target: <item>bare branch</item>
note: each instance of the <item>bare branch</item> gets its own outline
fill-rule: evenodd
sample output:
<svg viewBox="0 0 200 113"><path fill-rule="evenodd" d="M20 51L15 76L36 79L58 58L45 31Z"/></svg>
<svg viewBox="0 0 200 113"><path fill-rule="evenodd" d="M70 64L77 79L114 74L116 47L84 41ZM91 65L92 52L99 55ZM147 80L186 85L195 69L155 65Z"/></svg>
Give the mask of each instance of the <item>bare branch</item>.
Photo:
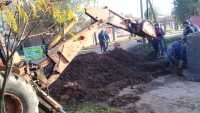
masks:
<svg viewBox="0 0 200 113"><path fill-rule="evenodd" d="M7 39L7 43L6 47L7 51L6 56L6 61L8 62L9 55L10 41L10 37L12 33L12 29L10 27L9 33ZM14 17L15 18L17 14L17 12L15 12Z"/></svg>
<svg viewBox="0 0 200 113"><path fill-rule="evenodd" d="M21 35L19 38L20 38L21 41L22 39L22 38L26 30L28 23L28 21L26 22ZM32 8L29 13L29 18L31 16Z"/></svg>
<svg viewBox="0 0 200 113"><path fill-rule="evenodd" d="M8 60L10 60L14 54L20 47L25 41L29 36L37 25L40 21L42 18L46 13L48 11L49 5L49 3L46 9L43 14L43 15L41 15L37 22L36 22L32 28L25 37L24 39L20 40L20 41L17 45L17 46L13 51L9 57Z"/></svg>
<svg viewBox="0 0 200 113"><path fill-rule="evenodd" d="M18 33L15 34L14 36L15 36L12 46L10 51L12 52L15 44L17 40L17 34L19 33L19 32L18 30L18 32ZM18 29L19 30L19 29L20 27L19 28L20 22L20 12L19 11L17 12L18 16Z"/></svg>
<svg viewBox="0 0 200 113"><path fill-rule="evenodd" d="M56 22L50 26L47 30L50 30L56 23Z"/></svg>

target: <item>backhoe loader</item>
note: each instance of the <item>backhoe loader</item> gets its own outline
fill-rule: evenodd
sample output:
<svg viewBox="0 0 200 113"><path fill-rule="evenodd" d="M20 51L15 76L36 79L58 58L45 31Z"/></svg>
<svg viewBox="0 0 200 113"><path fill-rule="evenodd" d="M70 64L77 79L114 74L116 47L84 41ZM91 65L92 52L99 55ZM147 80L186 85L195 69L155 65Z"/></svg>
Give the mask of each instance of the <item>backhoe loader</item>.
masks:
<svg viewBox="0 0 200 113"><path fill-rule="evenodd" d="M112 25L112 26L123 29L133 34L143 37L147 38L151 38L156 37L154 27L152 22L148 20L141 20L139 21L131 20L120 15L111 10L106 7L91 7L87 8L84 8L85 14L89 16L93 21L92 21L90 26L86 28L75 34L78 40L77 40L72 37L64 39L63 40L62 36L68 34L69 30L77 23L73 20L69 21L66 25L49 43L46 48L46 52L47 58L38 64L29 63L21 60L19 54L16 52L14 56L14 67L12 68L12 72L9 76L6 87L5 94L5 101L6 113L38 113L40 108L47 113L65 113L61 105L49 96L43 89L47 87L57 80L60 75L73 59L82 48L88 41L95 32L102 26L106 24ZM0 68L0 87L4 78L4 72L6 68L3 64ZM1 35L0 42L4 51L7 51L3 40Z"/></svg>

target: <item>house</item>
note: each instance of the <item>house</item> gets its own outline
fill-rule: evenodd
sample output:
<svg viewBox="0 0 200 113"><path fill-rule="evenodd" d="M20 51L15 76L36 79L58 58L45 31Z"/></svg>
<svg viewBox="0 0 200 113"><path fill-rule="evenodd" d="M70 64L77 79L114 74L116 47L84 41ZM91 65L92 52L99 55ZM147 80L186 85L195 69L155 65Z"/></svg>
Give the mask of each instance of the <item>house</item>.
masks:
<svg viewBox="0 0 200 113"><path fill-rule="evenodd" d="M190 16L190 18L194 24L196 24L199 28L200 26L200 15L194 15Z"/></svg>
<svg viewBox="0 0 200 113"><path fill-rule="evenodd" d="M159 22L160 26L165 30L163 31L175 30L175 19L171 16L164 16L159 18Z"/></svg>

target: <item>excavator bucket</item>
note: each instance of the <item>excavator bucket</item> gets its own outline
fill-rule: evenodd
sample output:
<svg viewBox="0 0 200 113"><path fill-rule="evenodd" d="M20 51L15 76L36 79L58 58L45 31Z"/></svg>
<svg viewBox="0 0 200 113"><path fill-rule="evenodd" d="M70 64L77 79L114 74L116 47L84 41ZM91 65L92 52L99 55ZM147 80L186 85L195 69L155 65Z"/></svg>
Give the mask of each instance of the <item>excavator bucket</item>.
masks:
<svg viewBox="0 0 200 113"><path fill-rule="evenodd" d="M90 7L85 9L86 10L86 14L92 18L96 21L100 21L100 20L105 22L105 23L116 27L119 28L123 29L129 32L145 38L151 38L156 37L154 26L152 22L150 20L130 21L131 24L136 24L132 27L135 31L136 32L131 31L127 23L126 24L126 20L131 20L127 18L120 15L109 9L107 8L109 7Z"/></svg>
<svg viewBox="0 0 200 113"><path fill-rule="evenodd" d="M142 37L147 38L151 38L156 37L155 30L152 22L148 20L142 20L138 22L138 28L135 34Z"/></svg>

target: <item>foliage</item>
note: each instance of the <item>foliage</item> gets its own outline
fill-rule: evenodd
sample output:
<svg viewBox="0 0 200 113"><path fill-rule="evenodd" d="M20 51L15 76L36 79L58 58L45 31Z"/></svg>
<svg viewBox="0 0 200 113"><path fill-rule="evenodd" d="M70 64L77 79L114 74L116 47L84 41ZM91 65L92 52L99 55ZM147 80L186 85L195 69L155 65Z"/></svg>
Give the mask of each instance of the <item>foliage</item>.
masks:
<svg viewBox="0 0 200 113"><path fill-rule="evenodd" d="M137 19L130 13L128 14L123 15L127 18L129 18L133 20Z"/></svg>
<svg viewBox="0 0 200 113"><path fill-rule="evenodd" d="M152 12L151 8L148 8L148 16L149 18L148 19L154 22L155 22L155 20L153 16L153 12ZM160 15L159 10L156 6L154 9L154 12L156 16L156 17L158 21L158 15ZM145 18L147 18L147 9L144 14Z"/></svg>
<svg viewBox="0 0 200 113"><path fill-rule="evenodd" d="M55 18L58 23L64 23L65 21L63 16L62 18L63 12L57 8L54 4L48 1L44 0L36 0L34 4L29 1L27 1L29 2L24 4L23 1L20 0L18 1L7 6L6 7L3 3L1 6L2 8L1 13L3 21L7 26L7 27L12 29L14 32L18 32L18 29L17 24L18 24L19 27L20 25L29 21L30 18L31 20L31 16L34 18L38 18L39 17L38 15L41 10L44 13L47 8L47 13L51 15ZM20 17L18 19L24 20L20 22L21 23L16 23L16 21L14 15L18 14ZM29 17L28 16L29 13L31 13L33 14ZM28 5L29 7L26 6ZM30 9L32 10L27 10Z"/></svg>
<svg viewBox="0 0 200 113"><path fill-rule="evenodd" d="M26 29L27 29L24 34L27 34L29 30L31 30L34 24L37 23L37 20L44 12L45 7L48 5L49 8L48 9L47 14L43 15L43 16L40 23L38 23L37 28L38 29L33 29L31 35L38 34L45 32L57 33L63 26L67 21L68 17L68 13L70 10L74 13L78 13L83 11L84 10L78 7L85 7L91 4L94 0L50 0L53 2L45 2L48 0L35 0L35 4L30 2L29 0L28 1L28 2L22 2L18 3L20 4L14 5L19 7L20 12L19 14L21 15L20 22L19 31L20 32L22 32L20 29L22 29L25 27L21 24L23 24L25 19L22 19L22 17L26 17L26 21L29 20L29 24ZM82 22L80 23L79 23L75 26L81 26L81 28L86 25L84 24L86 23ZM80 18L81 20L85 20L86 18L85 16L81 16ZM28 15L30 12L30 7L32 10L32 12L30 17L28 17ZM19 0L17 1L21 1L23 0ZM22 6L23 4L23 8Z"/></svg>
<svg viewBox="0 0 200 113"><path fill-rule="evenodd" d="M174 7L172 11L172 16L176 19L177 19L179 23L181 23L187 19L190 18L191 15L199 15L200 13L200 0L175 0L173 1Z"/></svg>
<svg viewBox="0 0 200 113"><path fill-rule="evenodd" d="M180 37L174 37L176 36L169 38L165 38L166 47L167 46L168 46L173 42L176 40L180 40L182 38ZM145 52L149 52L153 50L153 49L152 45L148 43L147 45L146 43L146 46L141 48L139 51ZM138 47L136 46L132 47L131 47L128 49L132 51L133 50L137 50Z"/></svg>
<svg viewBox="0 0 200 113"><path fill-rule="evenodd" d="M67 105L64 103L62 103L62 105L67 112L68 113L126 113L116 108L110 107L108 105L99 103L89 102L85 102L83 103L75 104ZM40 113L43 113L41 110Z"/></svg>
<svg viewBox="0 0 200 113"><path fill-rule="evenodd" d="M76 13L80 12L84 12L82 11L84 10L77 7L85 7L89 6L93 1L94 3L94 0L60 0L56 0L53 2L58 9L66 11L65 12L64 14L63 12L63 17L68 18L70 18L67 16L69 16L68 12L71 10L73 10L71 11ZM45 28L49 30L48 28L54 24L54 25L51 29L51 31L56 32L57 32L59 28L63 26L62 24L58 24L56 23L55 25L55 20L52 18L48 16L43 20L48 20L48 22L41 23L41 29ZM76 27L84 28L84 27L86 23L85 21L87 17L86 16L82 16L78 19L82 22L79 22L75 25L73 29L78 28ZM47 32L49 31L44 31Z"/></svg>
<svg viewBox="0 0 200 113"><path fill-rule="evenodd" d="M6 58L5 59L5 63L6 67L4 79L2 86L0 89L2 89L0 93L0 113L5 113L4 96L7 79L8 78L13 66L13 57L15 53L18 49L30 35L34 30L39 28L37 26L46 14L46 16L54 17L51 19L54 19L56 23L60 24L64 24L66 22L67 18L65 10L58 9L56 5L53 3L47 0L36 0L32 2L28 0L25 3L21 0L14 0L10 2L12 3L7 4L7 3L1 1L0 4L0 17L5 27L10 30L6 34L7 43L6 50L3 51ZM68 14L70 14L68 19L77 19L72 10L71 11L70 9ZM14 37L14 41L11 41L11 36ZM35 20L35 23L31 23L32 20ZM78 10L83 12L83 10L79 8ZM14 45L12 46L10 48L10 45ZM11 51L9 53L8 49L9 50Z"/></svg>
<svg viewBox="0 0 200 113"><path fill-rule="evenodd" d="M5 6L5 10L3 11L6 11L2 14L0 15L2 15L2 19L4 22L5 23L11 28L12 28L14 32L18 32L18 28L16 23L15 20L14 13L13 15L12 10L9 10L11 9ZM26 20L26 16L24 16L24 20Z"/></svg>

